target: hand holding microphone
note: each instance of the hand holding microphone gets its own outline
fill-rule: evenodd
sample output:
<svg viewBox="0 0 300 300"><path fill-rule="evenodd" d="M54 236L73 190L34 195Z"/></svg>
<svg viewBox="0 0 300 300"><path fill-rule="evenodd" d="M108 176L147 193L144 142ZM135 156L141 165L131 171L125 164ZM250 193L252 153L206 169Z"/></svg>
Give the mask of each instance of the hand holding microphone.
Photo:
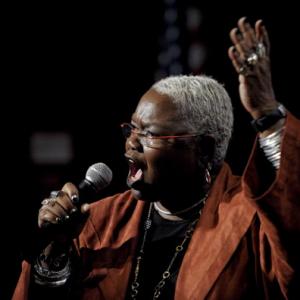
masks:
<svg viewBox="0 0 300 300"><path fill-rule="evenodd" d="M38 220L38 226L42 229L53 229L59 226L54 225L71 225L75 227L78 216L82 216L88 213L89 209L89 203L96 200L100 191L110 184L112 177L112 172L108 166L103 163L96 163L89 167L86 173L85 179L81 181L77 188L73 183L66 183L60 191L52 192L49 198L45 199L41 202L42 206L39 211Z"/></svg>
<svg viewBox="0 0 300 300"><path fill-rule="evenodd" d="M73 183L68 183L63 186L62 190L58 191L52 192L49 198L44 199L38 215L38 225L40 229L39 234L36 240L36 243L29 254L29 260L33 260L33 276L36 283L39 284L53 286L60 286L65 284L71 273L72 239L78 235L86 219L86 216L89 210L89 202L95 201L100 191L108 185L112 179L112 172L104 163L96 163L87 170L85 178L77 187Z"/></svg>

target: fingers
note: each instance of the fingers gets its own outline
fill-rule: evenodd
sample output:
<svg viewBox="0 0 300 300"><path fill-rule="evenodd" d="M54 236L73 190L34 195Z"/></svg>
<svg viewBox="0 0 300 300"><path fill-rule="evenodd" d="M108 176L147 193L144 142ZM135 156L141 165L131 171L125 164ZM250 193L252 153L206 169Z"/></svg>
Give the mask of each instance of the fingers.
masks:
<svg viewBox="0 0 300 300"><path fill-rule="evenodd" d="M244 60L252 53L256 50L256 47L258 42L256 34L254 30L248 21L246 17L242 17L244 18L239 19L237 28L233 28L230 32L230 37L236 49L239 53L239 56Z"/></svg>
<svg viewBox="0 0 300 300"><path fill-rule="evenodd" d="M228 54L236 71L241 75L248 76L255 76L259 74L262 70L262 69L266 68L269 62L268 57L270 45L268 34L261 20L259 20L256 22L254 27L251 26L246 17L243 17L238 20L237 27L232 29L230 32L230 38L234 45L228 49Z"/></svg>
<svg viewBox="0 0 300 300"><path fill-rule="evenodd" d="M69 182L70 183L67 183L63 186L62 191L63 191L68 195L71 200L72 205L76 205L79 204L79 193L77 187L73 184ZM89 209L89 204L85 203L80 206L80 210L82 214L88 213Z"/></svg>
<svg viewBox="0 0 300 300"><path fill-rule="evenodd" d="M71 183L66 183L63 187L61 191L56 192L52 192L50 198L45 199L41 202L42 206L40 209L38 219L38 224L40 228L46 227L52 224L66 224L77 216L80 211L83 215L89 212L89 205L85 204L79 205L78 189Z"/></svg>
<svg viewBox="0 0 300 300"><path fill-rule="evenodd" d="M244 41L248 46L249 47L256 44L257 42L257 38L254 30L248 21L246 17L242 17L238 22L238 27L243 36Z"/></svg>
<svg viewBox="0 0 300 300"><path fill-rule="evenodd" d="M68 182L63 186L62 191L64 192L68 195L70 199L74 199L75 197L79 198L79 195L78 190L74 184L70 182Z"/></svg>
<svg viewBox="0 0 300 300"><path fill-rule="evenodd" d="M239 52L239 56L240 56L244 59L247 57L248 53L247 46L245 42L243 41L243 37L241 33L238 28L233 28L230 32L230 37L234 45L235 49Z"/></svg>
<svg viewBox="0 0 300 300"><path fill-rule="evenodd" d="M269 55L270 51L270 42L268 33L264 25L262 20L258 20L255 24L255 30L257 38L258 41L263 43L266 49L267 55Z"/></svg>
<svg viewBox="0 0 300 300"><path fill-rule="evenodd" d="M243 64L243 61L239 55L239 54L234 46L231 46L228 51L228 54L231 60L236 71L239 73L241 68Z"/></svg>
<svg viewBox="0 0 300 300"><path fill-rule="evenodd" d="M67 202L61 202L63 201L60 197L62 196L59 197L54 199L50 199L53 201L43 205L42 206L39 211L38 222L38 224L40 228L49 226L49 222L51 224L61 224L64 222L68 221L78 210L76 207L68 206Z"/></svg>
<svg viewBox="0 0 300 300"><path fill-rule="evenodd" d="M89 213L90 207L90 205L86 203L82 205L81 204L81 209L80 207L81 213L85 214Z"/></svg>

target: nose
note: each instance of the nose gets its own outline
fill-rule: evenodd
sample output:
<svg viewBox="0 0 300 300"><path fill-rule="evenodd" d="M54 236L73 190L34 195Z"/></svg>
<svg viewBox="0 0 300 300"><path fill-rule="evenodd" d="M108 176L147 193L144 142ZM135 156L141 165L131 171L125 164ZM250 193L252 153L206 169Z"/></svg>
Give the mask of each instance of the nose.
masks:
<svg viewBox="0 0 300 300"><path fill-rule="evenodd" d="M143 147L139 139L139 137L137 133L131 132L131 135L127 138L126 143L126 148L128 147L129 149L141 152L143 151Z"/></svg>

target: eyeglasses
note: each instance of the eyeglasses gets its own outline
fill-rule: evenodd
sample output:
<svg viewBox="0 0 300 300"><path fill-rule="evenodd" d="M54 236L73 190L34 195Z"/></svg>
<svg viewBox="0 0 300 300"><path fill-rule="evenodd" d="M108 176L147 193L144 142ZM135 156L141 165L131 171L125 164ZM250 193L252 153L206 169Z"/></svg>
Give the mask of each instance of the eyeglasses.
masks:
<svg viewBox="0 0 300 300"><path fill-rule="evenodd" d="M161 148L171 144L174 144L174 140L179 141L186 141L186 139L198 137L202 134L191 134L181 135L165 136L161 136L153 135L152 133L148 132L142 131L133 126L132 124L128 123L122 123L121 126L123 135L127 139L133 134L134 134L139 138L139 142L144 146L152 148Z"/></svg>

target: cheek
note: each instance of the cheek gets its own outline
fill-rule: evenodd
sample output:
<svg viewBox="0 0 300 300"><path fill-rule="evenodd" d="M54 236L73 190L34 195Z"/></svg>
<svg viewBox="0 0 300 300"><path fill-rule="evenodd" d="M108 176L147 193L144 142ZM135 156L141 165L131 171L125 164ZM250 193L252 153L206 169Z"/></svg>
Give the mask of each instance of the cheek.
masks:
<svg viewBox="0 0 300 300"><path fill-rule="evenodd" d="M173 152L164 152L152 149L151 151L145 151L145 157L147 164L147 171L145 175L145 180L149 183L154 183L158 182L160 183L173 182L173 184L187 180L196 174L197 166L197 161L192 154L181 153Z"/></svg>
<svg viewBox="0 0 300 300"><path fill-rule="evenodd" d="M149 183L153 183L161 180L159 179L165 176L165 175L168 171L168 165L167 161L166 156L162 151L153 149L148 149L144 151L144 155L147 167L145 175L145 181Z"/></svg>

